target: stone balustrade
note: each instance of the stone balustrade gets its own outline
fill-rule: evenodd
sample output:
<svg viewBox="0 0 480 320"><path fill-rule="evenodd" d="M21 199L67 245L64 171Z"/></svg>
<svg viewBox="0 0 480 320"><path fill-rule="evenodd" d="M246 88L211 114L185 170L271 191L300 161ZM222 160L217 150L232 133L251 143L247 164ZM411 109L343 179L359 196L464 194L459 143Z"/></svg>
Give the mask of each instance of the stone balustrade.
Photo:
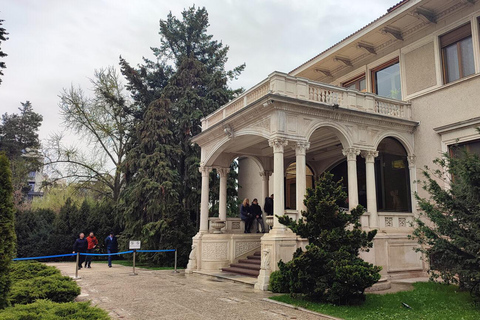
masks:
<svg viewBox="0 0 480 320"><path fill-rule="evenodd" d="M284 73L278 72L274 72L266 79L223 106L213 113L202 119L202 130L206 130L222 120L251 104L252 104L269 94L273 94L293 98L310 102L316 102L338 107L340 109L350 109L387 116L404 119L411 120L412 116L410 103L402 101L378 96L374 94L330 85L301 78L294 77Z"/></svg>

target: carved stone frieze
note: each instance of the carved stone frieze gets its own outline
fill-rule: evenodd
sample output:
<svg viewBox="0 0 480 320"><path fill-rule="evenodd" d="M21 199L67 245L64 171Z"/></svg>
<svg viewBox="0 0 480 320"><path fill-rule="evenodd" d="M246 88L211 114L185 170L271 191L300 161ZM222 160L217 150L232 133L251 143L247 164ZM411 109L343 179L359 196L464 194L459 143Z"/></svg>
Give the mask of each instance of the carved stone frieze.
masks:
<svg viewBox="0 0 480 320"><path fill-rule="evenodd" d="M261 244L260 241L237 241L235 244L235 258L237 258L257 248L260 248Z"/></svg>
<svg viewBox="0 0 480 320"><path fill-rule="evenodd" d="M202 260L227 260L228 256L227 254L228 248L228 243L226 242L203 242L202 247Z"/></svg>

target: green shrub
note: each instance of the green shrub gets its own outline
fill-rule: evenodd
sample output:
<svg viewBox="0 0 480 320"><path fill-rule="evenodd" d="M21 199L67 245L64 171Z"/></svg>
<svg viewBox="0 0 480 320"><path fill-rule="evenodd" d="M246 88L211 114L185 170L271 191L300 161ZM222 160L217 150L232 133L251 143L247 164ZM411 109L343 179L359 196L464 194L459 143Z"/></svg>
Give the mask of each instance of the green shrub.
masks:
<svg viewBox="0 0 480 320"><path fill-rule="evenodd" d="M273 292L276 293L288 293L289 291L289 287L287 281L288 281L283 275L280 271L275 271L270 274L270 280L268 290Z"/></svg>
<svg viewBox="0 0 480 320"><path fill-rule="evenodd" d="M286 263L279 261L279 274L270 278L271 289L275 292L288 292L292 295L297 294L305 295L308 299L338 304L353 304L365 299L364 290L379 281L381 267L375 266L362 260L359 256L360 250L368 251L373 245L373 239L376 234L376 230L366 232L361 230L360 219L365 209L360 205L348 212L341 210L338 203L345 203L347 195L342 189L341 181L335 182L331 173L324 173L317 182L315 189L308 189L304 202L308 211L301 212L304 218L294 221L287 216L279 217L279 222L287 226L298 235L309 240L309 244L305 251L298 249L294 254L292 260Z"/></svg>
<svg viewBox="0 0 480 320"><path fill-rule="evenodd" d="M29 320L60 320L64 319L73 320L81 320L85 319L92 320L106 320L110 319L106 311L99 308L90 306L90 302L81 302L57 303L46 300L38 300L34 303L26 305L17 305L7 308L0 313L0 320L16 320L20 319Z"/></svg>
<svg viewBox="0 0 480 320"><path fill-rule="evenodd" d="M80 293L80 289L78 286L70 277L58 275L52 275L45 277L36 277L29 279L16 281L13 285L9 297L10 301L13 305L18 304L24 304L31 303L39 299L48 299L57 302L69 302L74 300Z"/></svg>
<svg viewBox="0 0 480 320"><path fill-rule="evenodd" d="M37 277L45 277L53 275L61 275L60 271L56 267L48 266L42 263L35 261L20 261L12 263L10 276L12 281L24 280L31 279Z"/></svg>

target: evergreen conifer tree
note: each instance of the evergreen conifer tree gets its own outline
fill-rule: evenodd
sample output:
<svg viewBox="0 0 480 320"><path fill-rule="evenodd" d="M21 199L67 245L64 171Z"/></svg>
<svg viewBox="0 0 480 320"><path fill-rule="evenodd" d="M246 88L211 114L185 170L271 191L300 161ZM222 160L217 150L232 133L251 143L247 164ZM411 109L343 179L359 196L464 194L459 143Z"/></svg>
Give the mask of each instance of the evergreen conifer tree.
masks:
<svg viewBox="0 0 480 320"><path fill-rule="evenodd" d="M13 193L12 180L10 166L8 159L3 153L0 153L0 310L6 307L8 303L7 297L10 290L11 282L9 278L9 270L11 262L15 254L16 239L14 223L14 216Z"/></svg>
<svg viewBox="0 0 480 320"><path fill-rule="evenodd" d="M123 233L125 240L136 239L141 240L143 248L154 249L179 249L180 263L185 263L188 255L189 243L194 231L193 227L178 199L178 186L180 182L175 166L175 160L181 148L174 144L174 136L171 130L173 120L169 100L157 99L149 105L145 113L143 122L138 122L135 139L131 140L135 143L128 154L125 163L125 170L128 176L127 187L123 193L125 229ZM157 256L153 260L158 263L166 263Z"/></svg>
<svg viewBox="0 0 480 320"><path fill-rule="evenodd" d="M350 303L364 299L364 290L371 286L379 280L381 267L374 266L358 257L360 250L367 250L372 247L376 230L366 232L361 230L359 220L364 211L363 207L359 205L349 213L340 209L339 204L345 202L347 195L343 190L341 181L335 182L331 173L324 173L317 182L315 189L308 188L304 202L308 211L301 212L303 217L296 222L287 216L279 217L279 222L287 226L294 232L300 236L308 239L309 243L304 252L300 247L291 261L286 263L279 261L279 271L272 273L270 285L274 291L297 293L303 294L313 299L338 304Z"/></svg>
<svg viewBox="0 0 480 320"><path fill-rule="evenodd" d="M444 154L443 158L433 161L440 167L434 171L427 167L423 172L426 179L422 184L423 189L429 193L429 198L423 198L416 195L421 210L420 217L416 221L414 236L422 246L419 251L423 252L426 258L430 263L430 271L432 278L439 278L448 283L459 283L461 288L470 288L480 281L480 156L468 152L464 149L459 147L454 148L454 155Z"/></svg>

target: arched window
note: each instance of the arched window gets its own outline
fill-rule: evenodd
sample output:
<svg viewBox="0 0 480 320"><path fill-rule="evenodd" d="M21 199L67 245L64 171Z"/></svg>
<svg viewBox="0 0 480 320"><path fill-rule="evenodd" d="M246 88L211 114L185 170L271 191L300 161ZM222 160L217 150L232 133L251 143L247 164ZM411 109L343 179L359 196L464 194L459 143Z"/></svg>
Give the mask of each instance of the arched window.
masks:
<svg viewBox="0 0 480 320"><path fill-rule="evenodd" d="M411 199L409 171L406 151L402 144L397 140L393 138L386 138L382 140L377 149L379 154L375 161L376 184L377 194L377 211L411 212Z"/></svg>
<svg viewBox="0 0 480 320"><path fill-rule="evenodd" d="M296 209L296 163L294 162L288 166L286 171L285 182L285 209ZM309 188L313 187L314 181L314 176L313 172L310 167L306 164L306 187Z"/></svg>

